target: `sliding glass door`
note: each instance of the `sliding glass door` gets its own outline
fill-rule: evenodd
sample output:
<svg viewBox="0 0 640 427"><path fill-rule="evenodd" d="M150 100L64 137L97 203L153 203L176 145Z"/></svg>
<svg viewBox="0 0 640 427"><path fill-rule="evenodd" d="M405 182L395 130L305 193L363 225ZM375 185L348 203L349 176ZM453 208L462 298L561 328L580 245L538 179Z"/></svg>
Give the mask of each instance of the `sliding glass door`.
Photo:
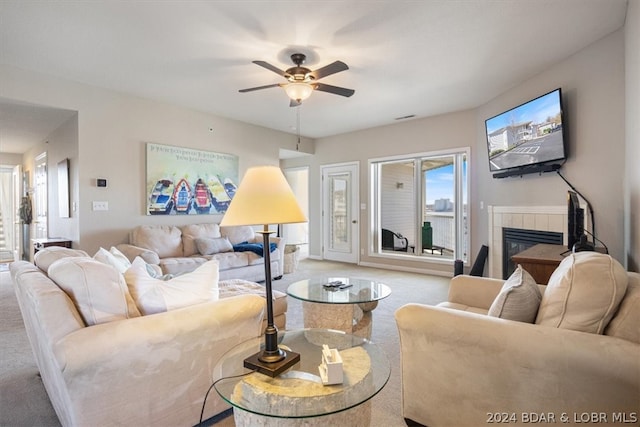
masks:
<svg viewBox="0 0 640 427"><path fill-rule="evenodd" d="M434 153L423 153L406 156L370 160L371 165L374 235L373 252L382 255L424 257L444 260L467 259L468 247L468 229L467 210L468 188L468 149Z"/></svg>

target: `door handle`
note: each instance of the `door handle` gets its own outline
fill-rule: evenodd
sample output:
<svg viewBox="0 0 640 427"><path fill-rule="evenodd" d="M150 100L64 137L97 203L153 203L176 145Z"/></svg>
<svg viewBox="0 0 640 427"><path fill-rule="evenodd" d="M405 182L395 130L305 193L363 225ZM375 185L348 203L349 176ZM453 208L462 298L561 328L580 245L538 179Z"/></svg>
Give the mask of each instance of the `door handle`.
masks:
<svg viewBox="0 0 640 427"><path fill-rule="evenodd" d="M357 223L357 220L352 220L352 223L355 224Z"/></svg>

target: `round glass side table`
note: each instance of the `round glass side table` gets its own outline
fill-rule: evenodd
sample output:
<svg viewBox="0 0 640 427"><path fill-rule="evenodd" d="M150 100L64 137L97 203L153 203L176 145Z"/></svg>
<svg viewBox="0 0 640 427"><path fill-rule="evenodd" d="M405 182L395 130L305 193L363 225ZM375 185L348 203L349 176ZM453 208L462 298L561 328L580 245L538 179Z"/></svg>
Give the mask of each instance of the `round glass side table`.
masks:
<svg viewBox="0 0 640 427"><path fill-rule="evenodd" d="M369 425L371 414L370 401L386 384L390 375L390 364L388 358L378 346L366 339L334 330L316 329L279 332L279 346L292 350L300 354L300 362L280 376L274 378L243 368L244 359L259 351L264 341L263 336L240 344L224 355L214 370L221 379L215 382L214 388L223 399L234 407L235 426L304 425ZM323 344L338 350L343 362L343 383L334 385L323 385L318 369L322 359Z"/></svg>
<svg viewBox="0 0 640 427"><path fill-rule="evenodd" d="M377 307L378 301L389 296L391 292L390 288L385 284L372 280L356 278L320 276L292 283L287 290L287 294L302 301L304 326L308 328L326 328L340 330L366 338L370 338L372 323L372 311Z"/></svg>

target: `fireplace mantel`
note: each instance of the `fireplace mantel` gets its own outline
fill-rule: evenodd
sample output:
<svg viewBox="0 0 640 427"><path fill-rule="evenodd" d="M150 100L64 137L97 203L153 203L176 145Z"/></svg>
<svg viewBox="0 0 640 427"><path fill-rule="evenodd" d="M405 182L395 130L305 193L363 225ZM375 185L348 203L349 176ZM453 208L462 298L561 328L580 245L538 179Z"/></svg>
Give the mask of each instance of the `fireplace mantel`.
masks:
<svg viewBox="0 0 640 427"><path fill-rule="evenodd" d="M540 231L550 231L563 233L563 244L567 244L566 230L567 218L567 206L488 206L488 216L489 267L488 276L495 278L502 279L502 256L503 252L502 243L502 227L515 228L519 228Z"/></svg>

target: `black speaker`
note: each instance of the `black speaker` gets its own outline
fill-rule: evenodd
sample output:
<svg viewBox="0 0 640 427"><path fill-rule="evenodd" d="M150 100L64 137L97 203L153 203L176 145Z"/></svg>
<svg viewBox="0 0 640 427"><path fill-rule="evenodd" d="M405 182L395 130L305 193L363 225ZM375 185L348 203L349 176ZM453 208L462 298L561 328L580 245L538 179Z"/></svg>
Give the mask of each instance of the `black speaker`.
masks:
<svg viewBox="0 0 640 427"><path fill-rule="evenodd" d="M454 263L454 276L460 275L463 274L463 261L461 260L455 260Z"/></svg>

